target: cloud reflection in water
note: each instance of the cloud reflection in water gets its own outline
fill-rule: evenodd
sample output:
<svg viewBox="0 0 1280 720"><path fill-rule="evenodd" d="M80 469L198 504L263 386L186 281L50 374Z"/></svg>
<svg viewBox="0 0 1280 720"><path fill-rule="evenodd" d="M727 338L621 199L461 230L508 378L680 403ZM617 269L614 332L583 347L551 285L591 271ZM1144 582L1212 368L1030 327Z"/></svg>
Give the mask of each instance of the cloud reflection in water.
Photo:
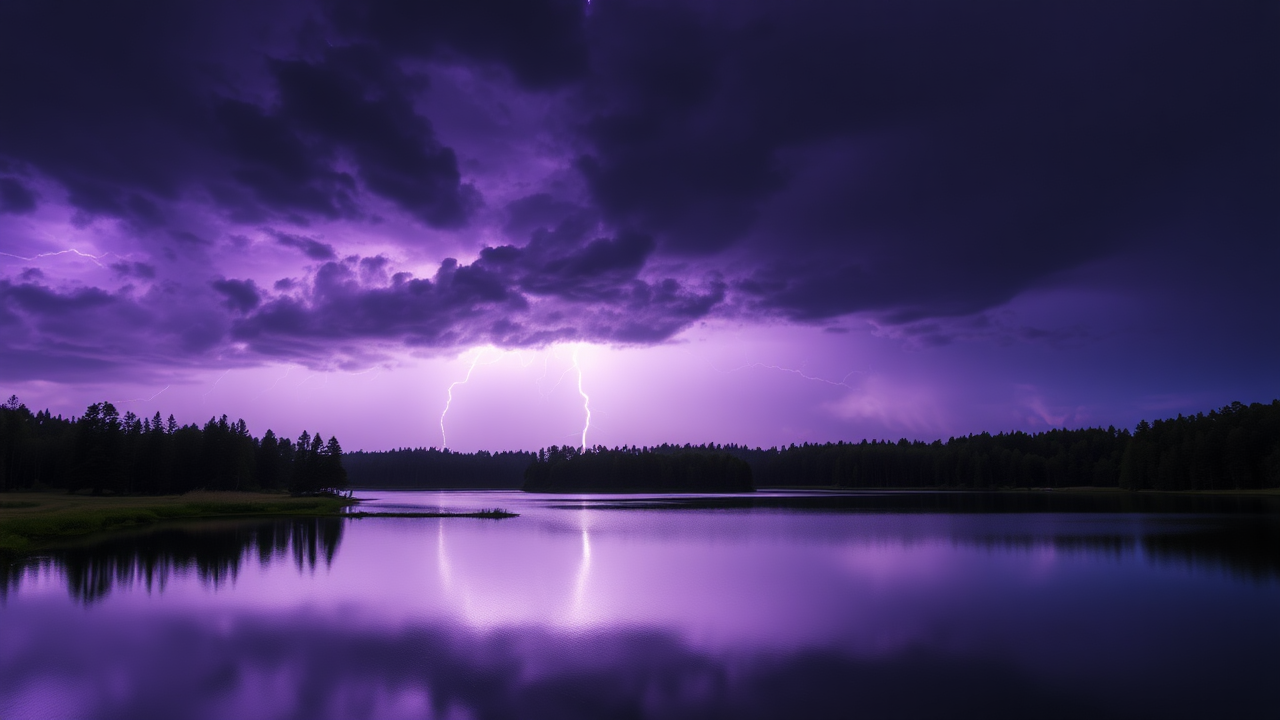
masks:
<svg viewBox="0 0 1280 720"><path fill-rule="evenodd" d="M1276 523L1258 515L1208 516L1083 513L971 513L805 512L772 508L668 511L546 507L525 499L518 521L384 519L226 523L173 527L52 554L33 570L4 571L8 594L0 608L0 717L733 717L983 717L1268 715L1277 706L1268 689L1280 628L1271 612L1280 590ZM492 498L456 494L449 501L492 505Z"/></svg>

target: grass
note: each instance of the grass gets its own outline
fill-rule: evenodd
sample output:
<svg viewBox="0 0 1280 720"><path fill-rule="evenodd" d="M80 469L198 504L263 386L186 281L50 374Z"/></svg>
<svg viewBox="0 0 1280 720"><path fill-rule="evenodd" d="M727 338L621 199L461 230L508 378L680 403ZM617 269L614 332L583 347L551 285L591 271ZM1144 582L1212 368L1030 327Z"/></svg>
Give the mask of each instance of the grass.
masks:
<svg viewBox="0 0 1280 720"><path fill-rule="evenodd" d="M23 494L23 500L0 501L0 554L26 553L63 540L98 533L148 525L167 520L220 517L269 516L336 516L353 501L337 497L292 497L284 495L246 492L192 492L181 496L117 497L100 497L60 494Z"/></svg>

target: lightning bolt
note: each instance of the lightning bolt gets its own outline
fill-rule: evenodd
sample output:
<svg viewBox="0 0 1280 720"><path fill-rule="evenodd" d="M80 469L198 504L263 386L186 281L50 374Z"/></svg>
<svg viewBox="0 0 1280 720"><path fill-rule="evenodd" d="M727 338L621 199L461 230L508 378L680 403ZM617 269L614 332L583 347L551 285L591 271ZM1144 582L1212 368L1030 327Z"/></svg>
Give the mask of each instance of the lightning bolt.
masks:
<svg viewBox="0 0 1280 720"><path fill-rule="evenodd" d="M44 253L40 253L30 257L19 256L15 254L0 252L0 255L15 258L26 261L35 261L42 258L57 256L67 254L71 254L88 259L96 265L100 267L105 267L98 261L114 253L105 253L97 256L82 252L76 249L72 248L64 250Z"/></svg>
<svg viewBox="0 0 1280 720"><path fill-rule="evenodd" d="M120 404L132 402L148 402L155 399L159 395L166 391L172 386L166 385L165 387L150 397L148 398L138 398L123 400L118 400L113 402Z"/></svg>
<svg viewBox="0 0 1280 720"><path fill-rule="evenodd" d="M464 379L460 381L456 381L449 386L447 390L447 401L440 417L440 427L442 439L442 450L447 448L447 440L445 432L445 416L446 416L452 401L452 391L457 385L466 384L470 378L483 353L483 350L478 350L471 363Z"/></svg>
<svg viewBox="0 0 1280 720"><path fill-rule="evenodd" d="M296 367L289 367L285 374L276 379L270 386L258 394L254 399L256 400L272 390L283 380L291 374Z"/></svg>
<svg viewBox="0 0 1280 720"><path fill-rule="evenodd" d="M842 386L851 389L856 390L858 389L847 384L848 377L856 373L865 372L861 370L852 370L844 376L838 381L828 379L809 375L802 370L780 366L761 363L757 362L742 366L726 371L719 371L728 373L735 372L746 369L757 368L775 370L797 375L806 380L822 383L835 386Z"/></svg>
<svg viewBox="0 0 1280 720"><path fill-rule="evenodd" d="M220 382L231 371L228 369L210 386L209 390L202 394L202 399L208 396L216 387Z"/></svg>
<svg viewBox="0 0 1280 720"><path fill-rule="evenodd" d="M575 346L572 357L574 369L577 371L578 391L583 399L583 405L585 413L585 419L581 437L581 448L585 452L587 445L587 433L590 427L591 413L589 405L589 397L583 388L583 373L578 359L580 346Z"/></svg>
<svg viewBox="0 0 1280 720"><path fill-rule="evenodd" d="M512 355L516 355L521 366L528 369L541 354L544 361L543 376L535 383L540 387L546 379L548 368L548 358L551 353L543 352L529 355L522 351L501 350L490 346L477 348L464 377L450 384L446 390L446 402L440 416L441 449L447 448L447 435L445 421L453 400L453 389L469 382L477 366L483 362L486 366L495 364ZM580 346L575 346L572 355L572 364L562 372L553 386L548 391L539 388L539 392L544 398L572 372L577 374L577 390L583 401L583 408L586 415L580 438L580 443L583 450L587 449L587 435L590 428L591 414L589 403L590 399L584 388L584 374L579 358ZM484 362L486 354L492 350L496 356L492 361Z"/></svg>
<svg viewBox="0 0 1280 720"><path fill-rule="evenodd" d="M565 369L559 376L556 381L546 392L540 391L540 394L545 398L549 396L560 384L567 375L577 369L575 364ZM544 380L545 378L545 365L544 367ZM541 382L540 378L539 385Z"/></svg>

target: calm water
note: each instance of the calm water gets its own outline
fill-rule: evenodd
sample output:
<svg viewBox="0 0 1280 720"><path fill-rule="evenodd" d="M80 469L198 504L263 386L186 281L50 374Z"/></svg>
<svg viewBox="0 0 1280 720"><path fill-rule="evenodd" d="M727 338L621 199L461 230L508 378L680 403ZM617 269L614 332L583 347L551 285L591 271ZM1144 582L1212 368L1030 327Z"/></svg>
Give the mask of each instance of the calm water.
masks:
<svg viewBox="0 0 1280 720"><path fill-rule="evenodd" d="M819 718L827 717L1280 717L1280 514L1264 500L1149 500L925 494L800 495L717 498L530 496L512 492L364 492L369 510L508 508L522 515L510 520L383 518L205 523L173 526L54 553L0 574L0 718L77 717Z"/></svg>

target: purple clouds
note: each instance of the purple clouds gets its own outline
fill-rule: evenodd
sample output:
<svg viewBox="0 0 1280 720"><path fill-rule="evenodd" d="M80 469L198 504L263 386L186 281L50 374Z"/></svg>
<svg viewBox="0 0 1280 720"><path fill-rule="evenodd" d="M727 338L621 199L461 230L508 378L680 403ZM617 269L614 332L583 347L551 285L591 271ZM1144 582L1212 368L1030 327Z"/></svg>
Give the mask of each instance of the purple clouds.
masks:
<svg viewBox="0 0 1280 720"><path fill-rule="evenodd" d="M570 340L639 347L678 340L703 323L759 328L785 324L896 340L911 352L963 343L1002 347L1073 342L1136 358L1105 306L1044 304L1046 295L1123 296L1162 353L1202 357L1206 345L1238 341L1238 366L1198 365L1201 376L1243 372L1264 396L1277 388L1264 360L1280 350L1266 286L1280 263L1280 147L1275 6L1178 3L899 6L881 3L517 0L385 2L221 3L198 8L168 3L8 3L0 16L0 285L1 375L10 381L132 379L173 369L300 363L312 368L364 369L400 352L452 355L478 345L530 349Z"/></svg>

